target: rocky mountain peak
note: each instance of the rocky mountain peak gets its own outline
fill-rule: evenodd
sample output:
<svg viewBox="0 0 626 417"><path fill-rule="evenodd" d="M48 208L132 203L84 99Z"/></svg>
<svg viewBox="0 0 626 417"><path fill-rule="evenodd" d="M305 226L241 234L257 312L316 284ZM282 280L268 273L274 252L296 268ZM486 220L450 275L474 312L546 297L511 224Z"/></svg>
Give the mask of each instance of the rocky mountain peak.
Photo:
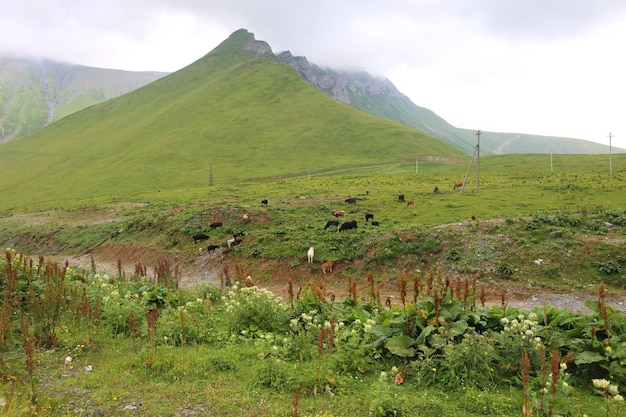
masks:
<svg viewBox="0 0 626 417"><path fill-rule="evenodd" d="M243 46L244 50L253 52L254 54L262 57L269 56L273 56L273 52L270 46L267 42L263 41L259 41L254 39L248 42Z"/></svg>

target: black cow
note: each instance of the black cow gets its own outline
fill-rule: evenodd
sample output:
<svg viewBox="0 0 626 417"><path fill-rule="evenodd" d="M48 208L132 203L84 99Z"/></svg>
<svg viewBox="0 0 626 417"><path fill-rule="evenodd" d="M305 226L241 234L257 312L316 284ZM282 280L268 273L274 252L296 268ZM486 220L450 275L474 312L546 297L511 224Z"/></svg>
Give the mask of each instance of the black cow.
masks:
<svg viewBox="0 0 626 417"><path fill-rule="evenodd" d="M223 225L223 223L221 222L214 222L210 224L210 228L215 228L222 227Z"/></svg>
<svg viewBox="0 0 626 417"><path fill-rule="evenodd" d="M213 244L207 247L207 253L210 253L215 250L219 248L221 246Z"/></svg>
<svg viewBox="0 0 626 417"><path fill-rule="evenodd" d="M405 197L404 194L399 194L398 196L398 200L399 202L403 202L405 201Z"/></svg>
<svg viewBox="0 0 626 417"><path fill-rule="evenodd" d="M234 238L237 239L241 238L245 236L245 233L240 231L241 232L238 232L234 234L233 235Z"/></svg>
<svg viewBox="0 0 626 417"><path fill-rule="evenodd" d="M374 215L370 213L366 213L365 216L366 223L368 223L370 220L373 221Z"/></svg>
<svg viewBox="0 0 626 417"><path fill-rule="evenodd" d="M194 243L197 243L198 241L202 241L210 239L209 238L209 236L203 233L199 233L192 236Z"/></svg>
<svg viewBox="0 0 626 417"><path fill-rule="evenodd" d="M261 202L261 204L268 206L266 205L268 205L268 201L267 199L263 199Z"/></svg>
<svg viewBox="0 0 626 417"><path fill-rule="evenodd" d="M349 222L344 222L340 227L338 231L340 232L340 231L352 229L356 229L357 227L357 222L355 221L347 221Z"/></svg>
<svg viewBox="0 0 626 417"><path fill-rule="evenodd" d="M379 222L377 221L372 221L371 224L373 226L379 226Z"/></svg>
<svg viewBox="0 0 626 417"><path fill-rule="evenodd" d="M327 222L325 228L324 226L324 230L332 226L337 227L339 226L339 221L337 220L331 220Z"/></svg>
<svg viewBox="0 0 626 417"><path fill-rule="evenodd" d="M356 198L347 198L346 200L345 198L345 203L352 204L356 204L357 200Z"/></svg>

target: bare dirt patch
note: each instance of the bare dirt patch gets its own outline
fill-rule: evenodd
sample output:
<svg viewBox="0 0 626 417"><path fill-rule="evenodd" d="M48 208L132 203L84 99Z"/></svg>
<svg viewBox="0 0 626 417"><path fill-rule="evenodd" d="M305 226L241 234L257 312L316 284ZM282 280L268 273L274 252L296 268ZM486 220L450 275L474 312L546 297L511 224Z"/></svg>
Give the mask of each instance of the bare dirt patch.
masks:
<svg viewBox="0 0 626 417"><path fill-rule="evenodd" d="M37 226L52 223L59 225L79 226L82 225L87 226L121 220L124 210L137 208L146 205L143 203L117 203L95 208L71 211L64 211L52 210L41 212L19 214L15 214L6 219L13 221L21 221L30 226Z"/></svg>

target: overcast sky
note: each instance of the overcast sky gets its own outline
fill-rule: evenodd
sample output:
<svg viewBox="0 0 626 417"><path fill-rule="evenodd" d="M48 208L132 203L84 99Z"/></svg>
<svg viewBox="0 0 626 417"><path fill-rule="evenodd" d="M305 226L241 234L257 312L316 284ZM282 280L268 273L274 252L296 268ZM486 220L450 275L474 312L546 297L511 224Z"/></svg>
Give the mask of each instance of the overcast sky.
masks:
<svg viewBox="0 0 626 417"><path fill-rule="evenodd" d="M318 65L338 69L360 69L388 78L417 105L430 109L456 127L494 131L549 135L578 138L609 144L609 133L613 133L612 145L626 148L626 0L299 0L21 0L3 2L0 15L0 51L91 66L130 70L175 71L202 57L235 31L244 28L255 34L256 39L268 42L275 53L287 50Z"/></svg>

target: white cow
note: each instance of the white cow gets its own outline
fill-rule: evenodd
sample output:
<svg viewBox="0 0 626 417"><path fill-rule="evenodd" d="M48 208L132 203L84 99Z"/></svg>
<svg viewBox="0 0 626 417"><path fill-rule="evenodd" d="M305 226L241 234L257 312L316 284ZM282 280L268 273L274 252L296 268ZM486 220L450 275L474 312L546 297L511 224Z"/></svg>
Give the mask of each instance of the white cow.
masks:
<svg viewBox="0 0 626 417"><path fill-rule="evenodd" d="M313 260L315 251L314 247L310 247L307 253L308 263L313 263Z"/></svg>

